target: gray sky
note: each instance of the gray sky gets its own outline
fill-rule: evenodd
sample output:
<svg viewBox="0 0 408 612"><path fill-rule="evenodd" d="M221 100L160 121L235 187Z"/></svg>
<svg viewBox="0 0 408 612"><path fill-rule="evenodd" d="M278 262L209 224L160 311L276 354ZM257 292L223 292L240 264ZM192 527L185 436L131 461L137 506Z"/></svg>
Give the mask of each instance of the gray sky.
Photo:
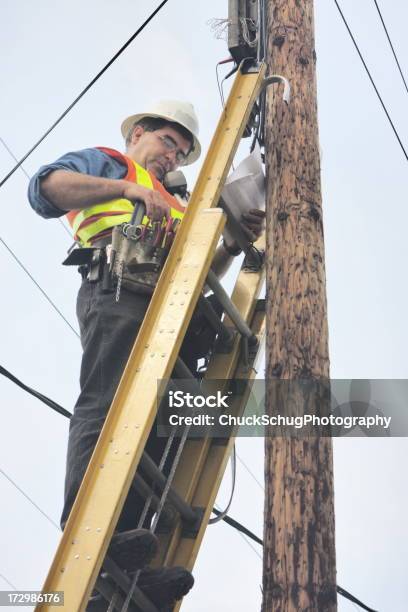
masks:
<svg viewBox="0 0 408 612"><path fill-rule="evenodd" d="M405 269L407 257L407 165L331 0L316 0L316 14L319 101L331 365L332 378L407 378L405 347L407 342ZM17 156L23 155L152 11L156 2L135 3L129 0L58 3L42 0L35 3L21 0L3 3L1 30L3 49L0 59L2 82L0 135ZM224 42L216 40L206 22L213 17L226 17L228 2L172 0L24 165L28 173L65 152L98 145L122 148L119 124L126 115L148 109L150 102L163 97L191 99L200 117L202 142L205 153L221 111L214 64L229 55ZM407 494L399 473L407 452L406 439L343 439L335 441L335 480L338 583L381 612L406 610L405 566ZM78 391L79 341L0 244L3 290L0 311L3 324L0 363L33 386L71 410ZM1 378L2 406L0 468L18 483L56 523L61 509L68 422ZM57 221L45 221L32 212L26 200L27 179L19 170L1 190L2 220L0 235L9 244L75 327L75 299L80 277L72 270L59 266L71 241ZM260 609L261 560L240 536L223 524L209 528L195 569L196 585L182 608L188 612L225 611L247 612ZM58 542L59 532L0 475L2 500L0 573L20 589L40 589ZM342 6L401 136L408 146L406 95L371 0L343 0ZM263 491L238 461L238 482L231 515L262 536ZM401 0L381 4L383 14L406 74L408 6ZM258 480L263 484L263 440L240 439L237 450ZM0 143L0 176L5 176L13 161ZM219 497L221 507L229 495L229 472ZM186 173L191 187L200 168L197 163ZM339 611L355 610L352 604L339 599ZM0 588L9 588L0 578Z"/></svg>

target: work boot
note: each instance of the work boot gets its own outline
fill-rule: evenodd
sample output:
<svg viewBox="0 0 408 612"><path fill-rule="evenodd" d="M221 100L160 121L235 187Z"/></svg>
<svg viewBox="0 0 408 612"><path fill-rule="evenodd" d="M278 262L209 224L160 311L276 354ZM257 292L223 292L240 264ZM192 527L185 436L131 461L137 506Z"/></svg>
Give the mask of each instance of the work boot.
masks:
<svg viewBox="0 0 408 612"><path fill-rule="evenodd" d="M115 534L112 539L107 553L120 568L129 572L135 572L151 562L158 550L158 541L155 535L146 529L136 529Z"/></svg>
<svg viewBox="0 0 408 612"><path fill-rule="evenodd" d="M137 581L137 585L148 599L158 608L160 612L171 612L175 603L187 594L194 584L194 579L191 573L184 568L175 566L177 567L153 569L148 568L141 570L139 577Z"/></svg>

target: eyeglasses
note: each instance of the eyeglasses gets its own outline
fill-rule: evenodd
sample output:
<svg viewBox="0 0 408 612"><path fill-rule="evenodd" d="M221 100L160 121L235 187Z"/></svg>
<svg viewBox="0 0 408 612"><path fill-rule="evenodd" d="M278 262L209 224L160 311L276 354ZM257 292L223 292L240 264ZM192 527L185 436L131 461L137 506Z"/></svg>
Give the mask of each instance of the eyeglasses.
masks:
<svg viewBox="0 0 408 612"><path fill-rule="evenodd" d="M182 151L177 149L177 145L174 140L170 137L165 135L158 135L159 139L161 140L165 147L169 151L176 151L175 157L178 164L183 165L186 161L188 154L186 154Z"/></svg>

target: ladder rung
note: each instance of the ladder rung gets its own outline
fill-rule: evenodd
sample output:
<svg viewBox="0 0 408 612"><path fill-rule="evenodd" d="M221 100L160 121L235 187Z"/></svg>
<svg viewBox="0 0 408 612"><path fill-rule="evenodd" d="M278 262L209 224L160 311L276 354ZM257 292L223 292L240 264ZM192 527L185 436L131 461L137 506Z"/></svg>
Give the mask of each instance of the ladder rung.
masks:
<svg viewBox="0 0 408 612"><path fill-rule="evenodd" d="M117 591L114 587L106 578L98 577L95 585L98 591L103 597L106 601L106 605L111 602L114 597L115 597L113 609L118 612L122 609L125 599L121 593ZM140 612L140 608L131 603L128 608L128 612Z"/></svg>
<svg viewBox="0 0 408 612"><path fill-rule="evenodd" d="M247 324L221 284L214 272L210 270L207 277L207 283L219 300L223 307L223 308L230 318L238 330L240 334L247 338L250 346L257 344L257 339Z"/></svg>
<svg viewBox="0 0 408 612"><path fill-rule="evenodd" d="M171 503L176 509L184 520L185 521L192 524L196 523L201 517L194 511L190 505L177 494L171 487L168 494L168 497ZM140 464L141 469L155 482L161 491L163 491L166 484L166 478L165 476L146 452L144 452L141 459Z"/></svg>
<svg viewBox="0 0 408 612"><path fill-rule="evenodd" d="M159 506L160 501L158 497L153 491L152 489L140 475L141 474L136 473L133 482L132 486L135 491L145 500L150 499L150 506L156 511ZM169 504L165 504L162 510L161 515L161 520L166 524L173 524L175 517L175 509L171 506Z"/></svg>
<svg viewBox="0 0 408 612"><path fill-rule="evenodd" d="M217 333L219 338L224 345L231 347L233 343L234 339L234 335L228 327L223 323L215 310L207 298L203 296L200 296L199 301L199 307L202 312L207 319L210 324Z"/></svg>
<svg viewBox="0 0 408 612"><path fill-rule="evenodd" d="M106 571L113 579L118 586L127 594L130 590L132 583L132 581L111 558L105 556L103 566ZM145 612L158 612L156 607L143 593L136 584L132 594L131 601L135 603L139 609Z"/></svg>

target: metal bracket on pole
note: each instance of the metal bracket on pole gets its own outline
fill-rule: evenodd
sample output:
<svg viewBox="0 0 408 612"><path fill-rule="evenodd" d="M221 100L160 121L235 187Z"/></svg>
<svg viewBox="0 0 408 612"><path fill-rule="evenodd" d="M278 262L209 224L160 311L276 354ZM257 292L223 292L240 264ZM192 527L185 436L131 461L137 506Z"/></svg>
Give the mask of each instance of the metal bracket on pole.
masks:
<svg viewBox="0 0 408 612"><path fill-rule="evenodd" d="M261 92L267 88L270 85L274 83L280 83L280 82L284 84L284 88L283 99L286 104L290 104L291 87L289 81L284 77L280 75L272 75L265 78L262 84Z"/></svg>

